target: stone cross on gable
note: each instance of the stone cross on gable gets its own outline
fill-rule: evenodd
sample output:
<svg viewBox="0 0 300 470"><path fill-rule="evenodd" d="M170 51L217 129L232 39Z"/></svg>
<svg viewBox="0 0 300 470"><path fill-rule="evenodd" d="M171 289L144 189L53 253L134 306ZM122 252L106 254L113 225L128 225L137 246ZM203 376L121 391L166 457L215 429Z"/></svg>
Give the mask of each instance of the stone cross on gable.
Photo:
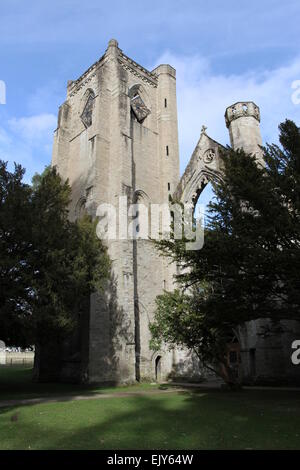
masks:
<svg viewBox="0 0 300 470"><path fill-rule="evenodd" d="M207 128L204 124L201 129L201 133L206 133Z"/></svg>

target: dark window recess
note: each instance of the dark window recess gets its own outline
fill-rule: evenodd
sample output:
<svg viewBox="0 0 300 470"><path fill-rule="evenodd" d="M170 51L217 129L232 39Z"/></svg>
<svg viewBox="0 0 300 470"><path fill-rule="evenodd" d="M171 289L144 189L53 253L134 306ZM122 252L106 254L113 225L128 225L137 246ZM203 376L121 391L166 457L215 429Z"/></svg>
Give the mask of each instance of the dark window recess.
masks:
<svg viewBox="0 0 300 470"><path fill-rule="evenodd" d="M137 211L136 214L136 220L138 223L136 226L136 233L139 233L140 232L139 217L139 211Z"/></svg>
<svg viewBox="0 0 300 470"><path fill-rule="evenodd" d="M252 377L256 375L256 352L255 348L250 348L249 353L250 365L250 374Z"/></svg>
<svg viewBox="0 0 300 470"><path fill-rule="evenodd" d="M168 183L168 190L170 190L170 183Z"/></svg>
<svg viewBox="0 0 300 470"><path fill-rule="evenodd" d="M167 107L167 99L165 98L164 101L164 105L166 109Z"/></svg>
<svg viewBox="0 0 300 470"><path fill-rule="evenodd" d="M170 147L166 146L166 155L169 156L169 148Z"/></svg>

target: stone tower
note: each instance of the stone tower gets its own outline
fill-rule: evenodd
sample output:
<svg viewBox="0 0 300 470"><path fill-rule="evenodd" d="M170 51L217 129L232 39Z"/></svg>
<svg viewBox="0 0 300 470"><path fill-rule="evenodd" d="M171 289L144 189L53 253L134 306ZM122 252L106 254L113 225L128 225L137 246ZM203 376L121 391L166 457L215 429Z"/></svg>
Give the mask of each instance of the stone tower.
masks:
<svg viewBox="0 0 300 470"><path fill-rule="evenodd" d="M254 102L250 101L251 102L238 102L230 106L226 109L225 116L226 125L229 131L230 140L232 148L236 150L242 147L246 153L256 155L257 159L261 161L262 153L260 146L262 146L262 140L260 130L260 111L258 106Z"/></svg>
<svg viewBox="0 0 300 470"><path fill-rule="evenodd" d="M149 348L149 322L153 318L156 296L172 285L172 269L157 253L152 242L146 239L134 240L126 230L124 219L127 209L124 205L142 202L146 207L153 203L167 203L179 180L179 166L175 70L169 65L161 65L152 71L147 70L125 55L119 47L116 40L111 40L104 55L77 80L68 82L66 102L59 109L58 127L55 132L52 164L56 166L62 178L68 178L72 189L71 218L78 218L83 210L95 217L99 204L106 203L113 205L117 212L117 231L121 236L107 242L112 265L112 280L105 296L92 295L88 323L82 328L85 332L84 339L79 339L78 348L81 353L67 351L61 374L62 378L73 377L77 380L109 382L130 382L136 380L163 378L170 374L176 361L176 353L161 352L154 354ZM120 195L124 204L119 207Z"/></svg>
<svg viewBox="0 0 300 470"><path fill-rule="evenodd" d="M194 379L204 375L191 351L171 350L151 351L149 345L150 336L149 325L155 313L155 298L165 290L173 290L173 277L176 267L160 257L148 233L140 233L141 203L146 211L155 204L168 206L170 194L183 204L196 204L199 196L208 183L222 175L222 160L219 155L225 148L208 135L204 126L199 140L183 174L179 180L179 164L175 70L169 65L161 65L150 72L124 54L115 40L111 40L104 55L76 80L68 82L66 100L59 110L57 131L55 131L52 164L56 166L63 179L69 179L72 190L70 217L74 220L86 211L94 217L101 215L98 208L105 204L114 209L116 234L106 241L112 264L111 278L105 293L92 295L77 332L59 351L59 368L56 363L54 369L56 379L72 381L127 383L137 380L159 380L171 377ZM244 381L262 383L275 380L296 381L296 373L290 360L289 344L297 325L290 322L281 322L282 334L273 333L269 339L262 338L261 331L266 324L266 320L247 323L241 330L240 348ZM255 103L248 101L234 104L226 109L225 117L230 136L231 144L234 149L242 148L248 153L256 155L258 163L263 164L261 146L262 142L259 125L261 112ZM49 357L40 353L45 370L49 377ZM128 214L131 224L128 228L127 219ZM133 237L133 231L141 236Z"/></svg>

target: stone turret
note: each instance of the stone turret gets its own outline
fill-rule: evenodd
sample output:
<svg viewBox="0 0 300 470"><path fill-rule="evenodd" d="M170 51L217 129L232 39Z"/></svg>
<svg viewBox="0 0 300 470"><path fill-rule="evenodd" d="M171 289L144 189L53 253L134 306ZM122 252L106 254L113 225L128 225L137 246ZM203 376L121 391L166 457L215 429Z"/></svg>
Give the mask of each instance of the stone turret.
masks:
<svg viewBox="0 0 300 470"><path fill-rule="evenodd" d="M161 199L167 203L169 195L173 193L179 181L179 159L178 136L177 111L176 94L176 72L174 68L166 64L161 64L151 72L157 76L158 83L157 92L157 112L159 139L160 165L162 187L161 188Z"/></svg>
<svg viewBox="0 0 300 470"><path fill-rule="evenodd" d="M259 161L262 157L262 152L260 148L262 141L260 130L260 112L259 108L255 103L250 101L251 102L238 102L230 106L226 109L225 116L226 125L229 130L231 145L234 149L243 148L248 153L255 154Z"/></svg>

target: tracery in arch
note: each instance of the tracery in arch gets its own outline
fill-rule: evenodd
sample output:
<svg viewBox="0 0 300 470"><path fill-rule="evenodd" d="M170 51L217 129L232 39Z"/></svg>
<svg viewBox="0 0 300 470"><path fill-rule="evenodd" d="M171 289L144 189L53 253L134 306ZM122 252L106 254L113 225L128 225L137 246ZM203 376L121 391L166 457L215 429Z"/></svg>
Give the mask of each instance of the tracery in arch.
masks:
<svg viewBox="0 0 300 470"><path fill-rule="evenodd" d="M129 96L131 101L131 109L134 115L138 122L142 123L151 112L150 107L149 99L147 94L142 85L136 84L130 88L129 92Z"/></svg>
<svg viewBox="0 0 300 470"><path fill-rule="evenodd" d="M220 179L220 175L216 172L201 171L195 174L193 178L192 178L184 189L181 199L183 203L191 203L195 205L204 189L208 185L213 181Z"/></svg>
<svg viewBox="0 0 300 470"><path fill-rule="evenodd" d="M85 93L83 99L83 110L81 116L80 116L82 121L86 128L91 126L92 124L92 116L93 112L95 95L93 91L94 90L88 89Z"/></svg>
<svg viewBox="0 0 300 470"><path fill-rule="evenodd" d="M134 193L133 198L133 202L135 203L139 203L137 202L143 203L148 206L150 202L150 198L147 193L143 190L141 189L137 189Z"/></svg>
<svg viewBox="0 0 300 470"><path fill-rule="evenodd" d="M76 219L80 219L81 218L87 213L86 206L86 202L87 202L85 197L81 197L78 201L75 208L75 213Z"/></svg>
<svg viewBox="0 0 300 470"><path fill-rule="evenodd" d="M191 204L193 208L193 214L194 224L198 219L198 223L200 220L203 227L207 225L209 213L208 212L208 205L212 200L214 196L212 182L220 179L220 174L216 171L209 171L201 169L198 173L195 173L193 177L184 189L181 200L183 202L186 204Z"/></svg>
<svg viewBox="0 0 300 470"><path fill-rule="evenodd" d="M145 191L139 189L134 192L133 197L133 205L130 211L130 215L134 217L132 224L132 228L134 233L134 238L139 239L149 239L150 234L151 220L151 203L150 199L148 195Z"/></svg>

